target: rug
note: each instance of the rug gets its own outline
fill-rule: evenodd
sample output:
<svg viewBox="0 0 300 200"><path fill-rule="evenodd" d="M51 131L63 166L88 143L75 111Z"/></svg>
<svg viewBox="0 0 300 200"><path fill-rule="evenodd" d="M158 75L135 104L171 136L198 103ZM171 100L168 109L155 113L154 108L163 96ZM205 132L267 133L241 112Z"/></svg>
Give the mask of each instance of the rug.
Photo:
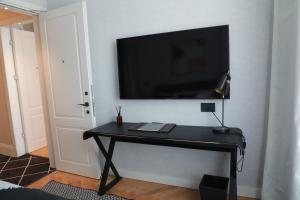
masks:
<svg viewBox="0 0 300 200"><path fill-rule="evenodd" d="M47 158L27 154L18 158L1 155L0 156L0 180L22 186L26 186L29 185L34 182L55 171L55 169L51 168L50 169L49 159Z"/></svg>
<svg viewBox="0 0 300 200"><path fill-rule="evenodd" d="M48 184L41 188L42 191L55 195L68 199L77 200L128 200L128 199L121 197L116 196L114 195L106 194L102 196L99 196L97 192L93 190L84 189L60 183L53 181L52 181L48 183Z"/></svg>

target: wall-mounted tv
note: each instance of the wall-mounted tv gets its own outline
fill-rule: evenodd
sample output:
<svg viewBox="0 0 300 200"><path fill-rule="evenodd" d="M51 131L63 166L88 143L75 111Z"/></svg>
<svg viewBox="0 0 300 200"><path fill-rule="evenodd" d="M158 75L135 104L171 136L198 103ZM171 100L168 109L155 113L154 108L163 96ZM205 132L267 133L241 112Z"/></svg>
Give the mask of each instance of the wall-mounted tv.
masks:
<svg viewBox="0 0 300 200"><path fill-rule="evenodd" d="M172 32L119 39L117 39L118 66L120 95L120 99L217 99L222 98L213 91L222 75L229 71L229 25L203 28ZM230 98L228 94L225 98Z"/></svg>

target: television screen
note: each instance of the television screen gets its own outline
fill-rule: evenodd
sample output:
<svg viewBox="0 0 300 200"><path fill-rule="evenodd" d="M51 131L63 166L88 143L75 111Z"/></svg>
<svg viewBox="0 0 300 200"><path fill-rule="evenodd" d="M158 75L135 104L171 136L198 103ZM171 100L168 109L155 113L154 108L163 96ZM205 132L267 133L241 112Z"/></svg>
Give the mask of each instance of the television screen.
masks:
<svg viewBox="0 0 300 200"><path fill-rule="evenodd" d="M120 99L217 99L222 98L217 94L215 94L214 89L217 85L220 78L229 71L229 25L180 31L119 39L117 41ZM225 98L230 98L228 94Z"/></svg>

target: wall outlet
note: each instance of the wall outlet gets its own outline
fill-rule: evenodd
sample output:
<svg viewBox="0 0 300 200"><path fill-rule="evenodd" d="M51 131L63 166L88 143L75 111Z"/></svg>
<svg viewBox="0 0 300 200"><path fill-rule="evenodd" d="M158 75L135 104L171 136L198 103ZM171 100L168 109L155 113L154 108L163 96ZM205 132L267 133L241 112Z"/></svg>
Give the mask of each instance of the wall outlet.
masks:
<svg viewBox="0 0 300 200"><path fill-rule="evenodd" d="M215 103L201 103L201 112L215 112Z"/></svg>

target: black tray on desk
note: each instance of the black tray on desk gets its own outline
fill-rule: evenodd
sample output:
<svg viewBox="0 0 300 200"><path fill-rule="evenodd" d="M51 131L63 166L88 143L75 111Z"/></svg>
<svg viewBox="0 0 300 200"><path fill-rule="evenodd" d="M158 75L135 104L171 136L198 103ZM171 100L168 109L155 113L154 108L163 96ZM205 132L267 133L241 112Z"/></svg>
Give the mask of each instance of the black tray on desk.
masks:
<svg viewBox="0 0 300 200"><path fill-rule="evenodd" d="M139 123L135 124L129 127L128 130L129 131L133 131L148 132L152 132L165 133L169 133L172 129L176 127L176 124L165 124L160 130L156 131L138 130L143 126L147 124L148 123Z"/></svg>

